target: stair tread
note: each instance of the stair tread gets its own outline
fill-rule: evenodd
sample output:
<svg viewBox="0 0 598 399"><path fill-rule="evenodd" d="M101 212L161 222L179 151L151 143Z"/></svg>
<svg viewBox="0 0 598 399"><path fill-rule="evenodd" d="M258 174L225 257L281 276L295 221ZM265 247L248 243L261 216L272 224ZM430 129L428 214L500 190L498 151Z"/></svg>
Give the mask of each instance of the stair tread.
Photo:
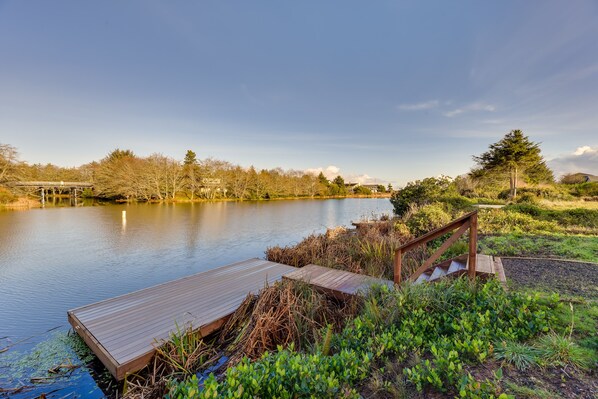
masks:
<svg viewBox="0 0 598 399"><path fill-rule="evenodd" d="M413 282L416 284L417 284L421 283L425 281L429 281L430 275L430 274L424 272Z"/></svg>
<svg viewBox="0 0 598 399"><path fill-rule="evenodd" d="M466 267L463 263L455 261L452 261L448 270L448 273L452 273L466 269Z"/></svg>
<svg viewBox="0 0 598 399"><path fill-rule="evenodd" d="M447 271L440 267L436 267L428 280L429 281L435 280L447 275Z"/></svg>

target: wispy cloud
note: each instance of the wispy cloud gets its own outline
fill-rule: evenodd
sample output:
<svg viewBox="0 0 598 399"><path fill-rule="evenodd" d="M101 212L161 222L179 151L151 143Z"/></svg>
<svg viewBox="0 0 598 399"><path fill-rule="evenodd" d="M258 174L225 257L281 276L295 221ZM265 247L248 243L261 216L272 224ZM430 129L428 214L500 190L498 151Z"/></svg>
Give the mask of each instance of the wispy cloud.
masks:
<svg viewBox="0 0 598 399"><path fill-rule="evenodd" d="M416 111L432 109L438 107L440 101L436 100L433 100L429 101L411 104L402 104L397 106L397 109L404 111Z"/></svg>
<svg viewBox="0 0 598 399"><path fill-rule="evenodd" d="M480 111L493 112L496 110L496 106L489 104L476 102L468 105L451 110L443 113L443 115L450 118L464 113L476 111Z"/></svg>
<svg viewBox="0 0 598 399"><path fill-rule="evenodd" d="M598 146L594 147L586 145L577 148L574 152L548 161L548 165L552 168L557 177L567 173L583 173L598 174Z"/></svg>

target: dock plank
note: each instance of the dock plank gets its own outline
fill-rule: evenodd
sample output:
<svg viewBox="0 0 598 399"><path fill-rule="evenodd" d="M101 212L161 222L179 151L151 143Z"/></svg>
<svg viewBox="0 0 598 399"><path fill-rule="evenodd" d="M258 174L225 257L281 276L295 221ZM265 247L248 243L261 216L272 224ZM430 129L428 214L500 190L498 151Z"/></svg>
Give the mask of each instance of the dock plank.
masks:
<svg viewBox="0 0 598 399"><path fill-rule="evenodd" d="M303 281L327 293L331 294L340 299L345 299L348 297L356 295L360 292L364 292L370 287L375 284L386 285L390 287L395 284L391 281L372 277L341 270L333 269L311 264L284 275L284 279Z"/></svg>
<svg viewBox="0 0 598 399"><path fill-rule="evenodd" d="M181 329L191 326L206 335L221 327L225 321L238 307L250 292L256 293L266 285L281 280L282 276L297 270L293 267L258 259L251 259L193 275L67 311L69 323L116 378L121 380L129 373L135 372L144 367L154 354L156 342L168 338L178 325Z"/></svg>

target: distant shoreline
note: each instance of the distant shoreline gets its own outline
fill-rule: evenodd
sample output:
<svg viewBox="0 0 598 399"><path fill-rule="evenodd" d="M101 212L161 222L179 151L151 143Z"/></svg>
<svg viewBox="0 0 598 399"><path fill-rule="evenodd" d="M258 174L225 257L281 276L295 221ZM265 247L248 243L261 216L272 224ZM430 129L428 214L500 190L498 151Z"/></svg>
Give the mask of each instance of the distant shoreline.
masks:
<svg viewBox="0 0 598 399"><path fill-rule="evenodd" d="M300 197L286 197L272 198L250 199L223 198L211 199L186 199L182 198L172 199L143 201L133 200L100 200L93 197L104 205L133 204L137 203L158 204L166 203L169 204L175 204L223 202L264 202L290 200L320 200L339 199L362 198L368 199L385 198L390 198L391 193L376 193L378 194L364 195L328 196ZM41 201L26 197L20 197L17 201L7 204L0 204L0 210L13 211L19 211L43 208ZM54 207L52 204L48 203L48 207Z"/></svg>

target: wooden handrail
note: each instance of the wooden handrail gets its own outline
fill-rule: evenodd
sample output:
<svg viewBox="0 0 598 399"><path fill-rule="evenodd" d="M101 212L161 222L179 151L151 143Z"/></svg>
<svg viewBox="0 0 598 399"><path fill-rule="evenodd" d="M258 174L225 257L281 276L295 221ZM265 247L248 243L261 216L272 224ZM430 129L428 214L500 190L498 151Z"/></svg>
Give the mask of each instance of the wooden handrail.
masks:
<svg viewBox="0 0 598 399"><path fill-rule="evenodd" d="M397 248L395 252L394 267L394 282L398 285L401 281L402 256L405 252L416 247L427 243L456 229L458 229L451 237L444 242L438 250L417 269L409 279L414 281L426 270L455 242L469 229L469 252L468 275L471 279L475 278L477 246L477 210L452 221L451 223L429 232Z"/></svg>

